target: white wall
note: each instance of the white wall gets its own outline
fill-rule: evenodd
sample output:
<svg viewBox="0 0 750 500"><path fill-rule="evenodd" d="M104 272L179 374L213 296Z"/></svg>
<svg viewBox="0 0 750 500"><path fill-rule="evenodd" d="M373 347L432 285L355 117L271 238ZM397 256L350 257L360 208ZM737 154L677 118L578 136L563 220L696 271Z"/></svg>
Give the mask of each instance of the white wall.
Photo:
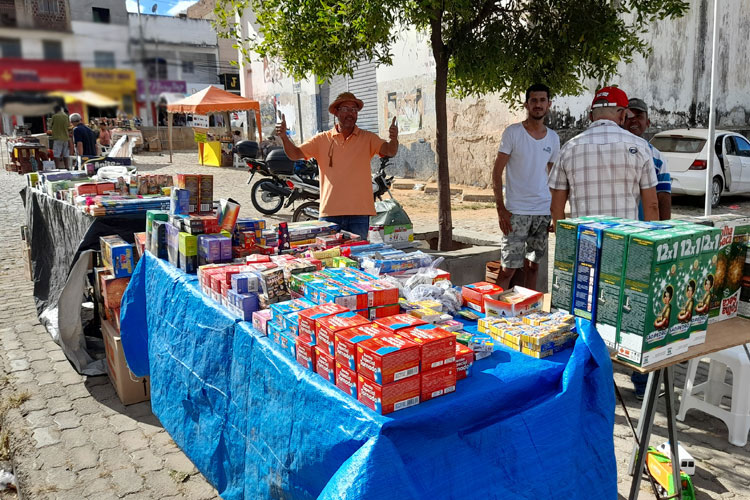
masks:
<svg viewBox="0 0 750 500"><path fill-rule="evenodd" d="M21 54L24 59L44 59L43 40L58 41L62 42L63 56L63 60L75 60L74 36L69 33L26 29L0 28L0 37L5 38L20 39L21 43Z"/></svg>
<svg viewBox="0 0 750 500"><path fill-rule="evenodd" d="M122 69L129 69L133 66L129 63L128 44L128 27L123 25L105 24L81 21L72 21L72 27L74 34L73 42L75 55L74 59L79 61L83 67L95 67L95 51L113 52L115 57L115 68Z"/></svg>

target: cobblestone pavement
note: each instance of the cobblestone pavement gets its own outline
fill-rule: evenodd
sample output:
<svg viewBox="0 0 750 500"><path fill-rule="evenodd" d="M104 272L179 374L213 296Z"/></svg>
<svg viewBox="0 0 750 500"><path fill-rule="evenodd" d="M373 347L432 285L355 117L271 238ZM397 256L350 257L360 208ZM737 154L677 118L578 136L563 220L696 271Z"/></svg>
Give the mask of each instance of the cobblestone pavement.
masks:
<svg viewBox="0 0 750 500"><path fill-rule="evenodd" d="M33 303L31 283L25 279L19 228L24 218L19 192L24 183L21 176L0 172L0 219L6 222L0 229L0 366L0 415L6 414L0 420L0 468L3 462L4 433L10 433L8 442L23 497L36 499L177 498L199 499L216 497L216 492L177 447L154 416L148 402L126 407L121 405L107 377L85 377L78 375L38 321ZM681 443L697 458L698 470L694 479L699 499L732 498L750 498L750 445L740 448L728 444L726 427L718 420L698 412L691 412L684 423L677 423ZM168 165L168 156L138 155L139 169L165 173L214 173L216 197L232 197L241 203L243 214L252 213L247 173L240 169L220 169L197 166L195 153L176 153L174 164ZM626 471L633 439L622 408L617 405L614 430L620 498L627 497L630 481ZM455 218L455 226L496 236L499 232L490 205L468 210ZM641 408L631 392L628 370L615 366L615 380L624 396L631 418L637 418ZM664 403L660 400L652 445L666 441L666 421L663 415ZM721 210L750 214L750 199L727 199ZM700 207L693 202L677 200L674 213L700 213ZM419 214L413 219L416 231L435 225L435 217ZM685 365L675 368L678 389L683 386ZM640 498L653 498L645 484ZM290 211L286 209L278 218L288 220ZM1 498L13 498L6 492ZM591 467L597 467L594 456Z"/></svg>

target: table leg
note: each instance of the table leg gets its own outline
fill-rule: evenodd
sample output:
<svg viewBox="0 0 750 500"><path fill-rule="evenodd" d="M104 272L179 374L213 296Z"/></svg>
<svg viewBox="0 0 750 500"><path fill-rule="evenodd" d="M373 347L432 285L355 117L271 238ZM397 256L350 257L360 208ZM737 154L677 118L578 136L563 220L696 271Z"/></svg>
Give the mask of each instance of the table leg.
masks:
<svg viewBox="0 0 750 500"><path fill-rule="evenodd" d="M634 475L629 496L629 500L636 500L638 497L645 460L650 438L653 421L658 397L658 393L662 372L662 370L658 370L650 374L645 396L644 401L644 409L639 420L639 444L635 452L635 468L632 467L633 461L631 459L631 474Z"/></svg>
<svg viewBox="0 0 750 500"><path fill-rule="evenodd" d="M672 366L663 369L664 374L663 376L666 395L665 399L668 429L668 436L670 444L672 463L672 473L674 484L676 499L678 500L682 499L681 490L680 463L678 452L678 443L676 435L676 429L674 407L674 383Z"/></svg>
<svg viewBox="0 0 750 500"><path fill-rule="evenodd" d="M638 440L641 434L646 421L643 417L647 414L647 409L649 406L651 399L652 382L658 385L658 380L654 382L654 372L650 372L648 375L647 385L641 407L641 417L638 421L635 433L636 440L633 445L631 455L628 472L628 474L632 476L634 474L635 460L637 456L639 442ZM658 397L658 392L656 394Z"/></svg>

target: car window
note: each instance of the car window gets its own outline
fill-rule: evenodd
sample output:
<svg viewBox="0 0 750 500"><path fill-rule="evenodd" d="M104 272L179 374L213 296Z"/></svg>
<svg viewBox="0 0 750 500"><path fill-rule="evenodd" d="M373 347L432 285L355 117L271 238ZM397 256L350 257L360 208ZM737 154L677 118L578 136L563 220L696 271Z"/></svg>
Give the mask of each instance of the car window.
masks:
<svg viewBox="0 0 750 500"><path fill-rule="evenodd" d="M661 152L671 153L699 153L703 148L706 142L706 139L683 137L658 136L651 139L651 144Z"/></svg>
<svg viewBox="0 0 750 500"><path fill-rule="evenodd" d="M729 155L737 155L737 153L734 141L733 142L733 137L726 137L725 145L726 147L726 154Z"/></svg>
<svg viewBox="0 0 750 500"><path fill-rule="evenodd" d="M741 156L750 157L750 143L743 138L735 136L733 137L735 145L737 151L736 155L737 154Z"/></svg>

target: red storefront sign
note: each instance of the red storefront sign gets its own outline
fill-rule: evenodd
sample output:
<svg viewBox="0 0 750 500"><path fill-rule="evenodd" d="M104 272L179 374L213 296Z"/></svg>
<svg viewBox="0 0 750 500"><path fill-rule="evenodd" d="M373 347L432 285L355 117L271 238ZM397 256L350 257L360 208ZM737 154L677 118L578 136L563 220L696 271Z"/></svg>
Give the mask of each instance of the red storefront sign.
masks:
<svg viewBox="0 0 750 500"><path fill-rule="evenodd" d="M14 91L78 91L82 89L82 77L80 63L64 61L29 60L10 58L0 58L0 89Z"/></svg>

